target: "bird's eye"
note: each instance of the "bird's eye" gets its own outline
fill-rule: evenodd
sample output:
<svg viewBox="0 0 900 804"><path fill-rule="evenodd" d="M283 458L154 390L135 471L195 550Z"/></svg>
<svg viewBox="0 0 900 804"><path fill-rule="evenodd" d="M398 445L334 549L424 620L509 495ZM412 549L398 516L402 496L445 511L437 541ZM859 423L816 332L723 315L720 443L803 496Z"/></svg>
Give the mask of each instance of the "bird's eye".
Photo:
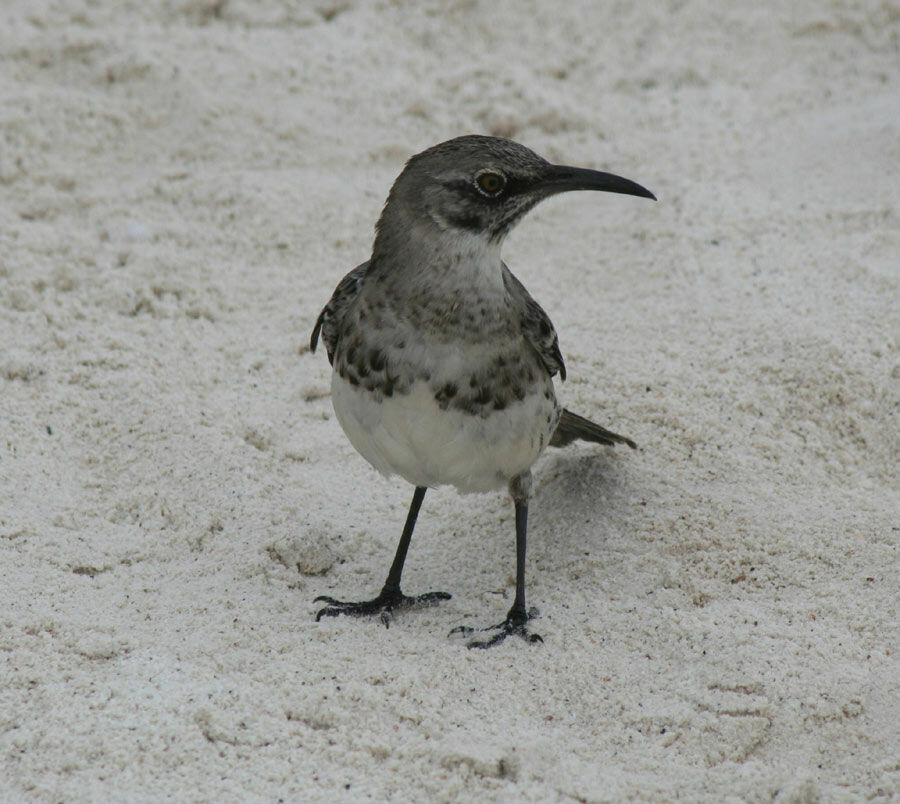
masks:
<svg viewBox="0 0 900 804"><path fill-rule="evenodd" d="M501 174L491 171L482 171L476 177L476 185L479 191L488 196L497 196L503 189L506 183L505 177Z"/></svg>

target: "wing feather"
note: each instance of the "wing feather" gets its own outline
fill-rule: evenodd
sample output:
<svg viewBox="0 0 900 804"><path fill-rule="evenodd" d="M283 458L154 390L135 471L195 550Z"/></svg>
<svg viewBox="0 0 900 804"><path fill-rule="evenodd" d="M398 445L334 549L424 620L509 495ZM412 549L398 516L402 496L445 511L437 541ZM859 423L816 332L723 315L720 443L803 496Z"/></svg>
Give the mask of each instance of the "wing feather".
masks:
<svg viewBox="0 0 900 804"><path fill-rule="evenodd" d="M515 277L504 263L503 268L504 283L516 309L519 313L522 331L526 339L537 352L551 377L558 373L561 379L566 380L566 369L559 345L557 333L548 315L528 292L522 283Z"/></svg>
<svg viewBox="0 0 900 804"><path fill-rule="evenodd" d="M342 319L345 313L357 296L361 287L361 283L369 266L369 261L361 264L344 276L337 286L331 298L318 317L310 338L310 350L315 353L320 335L325 345L329 361L333 364L333 359L340 335Z"/></svg>

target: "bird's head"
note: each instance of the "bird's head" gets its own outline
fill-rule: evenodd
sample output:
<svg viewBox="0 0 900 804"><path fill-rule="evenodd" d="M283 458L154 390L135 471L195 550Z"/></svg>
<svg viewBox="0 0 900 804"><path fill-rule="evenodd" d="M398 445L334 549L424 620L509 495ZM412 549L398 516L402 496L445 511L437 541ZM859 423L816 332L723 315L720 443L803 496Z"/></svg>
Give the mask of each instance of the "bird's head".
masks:
<svg viewBox="0 0 900 804"><path fill-rule="evenodd" d="M382 235L392 238L404 231L408 236L416 222L431 223L446 235L482 238L498 245L515 224L540 201L558 193L575 190L595 190L633 195L655 199L652 193L637 183L612 174L593 170L552 164L529 149L511 140L481 135L466 135L436 145L412 157L393 185L377 228L376 249Z"/></svg>

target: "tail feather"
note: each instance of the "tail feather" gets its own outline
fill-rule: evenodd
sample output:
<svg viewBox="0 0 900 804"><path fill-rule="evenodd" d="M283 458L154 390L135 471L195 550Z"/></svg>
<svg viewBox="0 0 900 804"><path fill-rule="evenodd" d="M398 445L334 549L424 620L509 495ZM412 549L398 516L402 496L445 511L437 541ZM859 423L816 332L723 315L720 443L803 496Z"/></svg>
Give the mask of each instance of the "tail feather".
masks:
<svg viewBox="0 0 900 804"><path fill-rule="evenodd" d="M617 443L624 443L633 449L637 449L637 444L631 439L613 432L585 418L564 409L557 427L549 441L550 446L559 447L566 446L576 440L583 440L612 446Z"/></svg>

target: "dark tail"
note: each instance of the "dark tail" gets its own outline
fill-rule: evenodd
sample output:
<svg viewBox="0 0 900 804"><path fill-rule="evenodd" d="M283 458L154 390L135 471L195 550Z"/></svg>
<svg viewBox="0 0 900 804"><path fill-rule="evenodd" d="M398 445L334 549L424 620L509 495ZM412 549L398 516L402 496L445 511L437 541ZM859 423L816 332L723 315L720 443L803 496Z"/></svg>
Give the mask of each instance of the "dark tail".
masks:
<svg viewBox="0 0 900 804"><path fill-rule="evenodd" d="M612 446L617 443L624 443L633 449L637 449L637 444L630 438L614 433L599 425L564 408L556 429L550 439L549 446L560 447L566 446L576 440L583 440Z"/></svg>

